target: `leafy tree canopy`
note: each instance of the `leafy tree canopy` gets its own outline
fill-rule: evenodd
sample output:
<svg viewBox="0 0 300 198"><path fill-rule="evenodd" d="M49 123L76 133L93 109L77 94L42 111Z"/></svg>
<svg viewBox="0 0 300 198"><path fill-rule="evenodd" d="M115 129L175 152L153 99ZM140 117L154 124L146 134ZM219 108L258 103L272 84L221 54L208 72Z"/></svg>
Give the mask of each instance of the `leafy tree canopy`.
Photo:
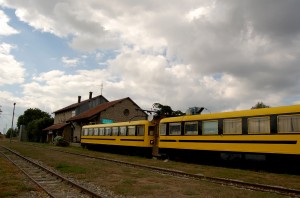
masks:
<svg viewBox="0 0 300 198"><path fill-rule="evenodd" d="M23 115L19 116L17 123L17 126L20 127L20 125L27 125L31 122L38 119L46 117L47 118L51 118L51 117L47 112L41 111L40 109L36 108L33 108L35 109L30 108L25 111Z"/></svg>
<svg viewBox="0 0 300 198"><path fill-rule="evenodd" d="M27 134L30 141L42 142L45 141L46 136L45 138L46 133L43 132L43 129L53 124L54 120L47 112L42 111L37 108L33 108L35 109L30 108L25 111L23 115L19 116L17 124L18 128L21 125L25 125L26 127Z"/></svg>
<svg viewBox="0 0 300 198"><path fill-rule="evenodd" d="M267 105L262 102L258 102L256 105L251 108L252 109L266 108L270 108L271 107Z"/></svg>
<svg viewBox="0 0 300 198"><path fill-rule="evenodd" d="M153 106L154 110L155 109L157 110L155 111L158 117L159 115L159 117L166 116L166 117L177 116L183 115L185 114L180 111L181 110L174 111L170 106L159 104L161 103L154 103Z"/></svg>

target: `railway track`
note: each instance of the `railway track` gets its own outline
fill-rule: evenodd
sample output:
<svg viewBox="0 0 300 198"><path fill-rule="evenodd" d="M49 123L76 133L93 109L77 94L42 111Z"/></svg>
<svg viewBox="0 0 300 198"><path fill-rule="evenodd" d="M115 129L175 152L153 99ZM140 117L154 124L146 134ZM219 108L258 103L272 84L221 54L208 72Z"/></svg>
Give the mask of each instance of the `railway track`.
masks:
<svg viewBox="0 0 300 198"><path fill-rule="evenodd" d="M57 198L60 197L98 197L96 198L103 197L94 192L76 183L57 173L42 165L30 159L25 157L14 151L4 146L0 146L0 152L10 161L16 166L26 175L37 185L46 192L49 197Z"/></svg>
<svg viewBox="0 0 300 198"><path fill-rule="evenodd" d="M216 183L222 185L231 186L239 188L257 191L270 192L291 197L300 197L300 190L296 189L286 188L287 187L268 185L255 183L251 183L237 180L229 179L225 178L211 177L195 174L191 174L176 170L167 169L158 167L133 163L112 159L101 157L99 157L83 154L51 148L40 147L35 145L30 146L35 146L41 148L48 149L59 152L75 155L83 157L111 162L136 168L145 169L163 174L165 174L178 177L182 177L186 179L192 179L206 181Z"/></svg>

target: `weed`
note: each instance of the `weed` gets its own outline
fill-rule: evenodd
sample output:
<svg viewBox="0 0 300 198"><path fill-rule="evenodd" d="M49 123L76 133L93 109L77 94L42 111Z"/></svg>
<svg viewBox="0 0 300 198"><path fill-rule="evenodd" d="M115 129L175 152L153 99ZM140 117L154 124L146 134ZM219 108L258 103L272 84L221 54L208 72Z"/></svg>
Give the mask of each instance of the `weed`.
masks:
<svg viewBox="0 0 300 198"><path fill-rule="evenodd" d="M86 173L86 169L82 167L72 166L66 163L59 163L54 167L57 169L63 172L70 173Z"/></svg>

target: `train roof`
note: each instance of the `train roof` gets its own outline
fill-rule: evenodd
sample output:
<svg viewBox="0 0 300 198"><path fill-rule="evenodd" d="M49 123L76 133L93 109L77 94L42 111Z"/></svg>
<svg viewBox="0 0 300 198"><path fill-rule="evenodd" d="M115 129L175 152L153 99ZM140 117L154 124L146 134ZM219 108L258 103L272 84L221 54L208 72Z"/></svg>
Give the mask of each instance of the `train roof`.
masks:
<svg viewBox="0 0 300 198"><path fill-rule="evenodd" d="M255 116L259 116L277 114L279 114L300 113L300 105L293 105L289 106L274 107L266 108L254 109L246 110L242 110L227 112L220 112L207 114L191 115L186 115L182 116L165 118L160 121L161 123L166 122L177 122L182 121L203 120L213 119L224 118L234 118L250 116L252 117Z"/></svg>
<svg viewBox="0 0 300 198"><path fill-rule="evenodd" d="M104 124L98 124L86 125L82 127L84 128L88 128L103 127L107 127L122 126L136 125L140 125L144 124L155 125L153 124L147 120L139 120L137 121L133 121L123 122L119 122Z"/></svg>

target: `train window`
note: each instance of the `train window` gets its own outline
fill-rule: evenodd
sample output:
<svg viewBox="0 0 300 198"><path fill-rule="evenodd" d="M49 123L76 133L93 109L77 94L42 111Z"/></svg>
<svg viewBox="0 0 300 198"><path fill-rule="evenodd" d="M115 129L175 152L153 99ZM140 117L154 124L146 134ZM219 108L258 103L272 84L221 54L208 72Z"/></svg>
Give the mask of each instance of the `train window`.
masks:
<svg viewBox="0 0 300 198"><path fill-rule="evenodd" d="M185 135L198 135L198 122L185 122Z"/></svg>
<svg viewBox="0 0 300 198"><path fill-rule="evenodd" d="M137 136L144 136L144 129L145 127L141 125L139 126L137 126Z"/></svg>
<svg viewBox="0 0 300 198"><path fill-rule="evenodd" d="M167 124L160 124L159 131L160 129L160 135L166 135L166 128Z"/></svg>
<svg viewBox="0 0 300 198"><path fill-rule="evenodd" d="M169 135L181 135L181 123L170 123L169 126Z"/></svg>
<svg viewBox="0 0 300 198"><path fill-rule="evenodd" d="M281 133L298 132L300 132L300 115L292 115L290 116L278 116L278 132Z"/></svg>
<svg viewBox="0 0 300 198"><path fill-rule="evenodd" d="M113 127L112 130L112 135L117 136L118 136L119 131L119 127Z"/></svg>
<svg viewBox="0 0 300 198"><path fill-rule="evenodd" d="M226 134L242 134L242 119L224 119L223 124L223 133Z"/></svg>
<svg viewBox="0 0 300 198"><path fill-rule="evenodd" d="M99 134L100 136L104 136L105 134L105 132L104 128L99 128Z"/></svg>
<svg viewBox="0 0 300 198"><path fill-rule="evenodd" d="M94 135L97 136L99 135L99 128L94 128Z"/></svg>
<svg viewBox="0 0 300 198"><path fill-rule="evenodd" d="M137 127L133 126L128 126L128 136L135 136L135 128Z"/></svg>
<svg viewBox="0 0 300 198"><path fill-rule="evenodd" d="M126 131L127 127L126 126L122 126L121 128L120 126L120 136L126 136L126 135L127 129Z"/></svg>
<svg viewBox="0 0 300 198"><path fill-rule="evenodd" d="M93 128L89 128L88 131L88 135L91 136L93 135Z"/></svg>
<svg viewBox="0 0 300 198"><path fill-rule="evenodd" d="M203 127L203 132L202 130L203 135L213 135L218 134L218 121L203 121L202 125Z"/></svg>
<svg viewBox="0 0 300 198"><path fill-rule="evenodd" d="M111 128L107 127L106 129L105 127L105 136L110 136L111 134Z"/></svg>
<svg viewBox="0 0 300 198"><path fill-rule="evenodd" d="M153 136L154 134L154 129L155 131L154 126L149 126L148 130L148 134L149 136Z"/></svg>
<svg viewBox="0 0 300 198"><path fill-rule="evenodd" d="M88 129L86 127L83 131L83 135L86 136L88 135Z"/></svg>
<svg viewBox="0 0 300 198"><path fill-rule="evenodd" d="M270 133L270 118L268 117L256 117L252 118L248 118L248 132L249 134L258 133Z"/></svg>

